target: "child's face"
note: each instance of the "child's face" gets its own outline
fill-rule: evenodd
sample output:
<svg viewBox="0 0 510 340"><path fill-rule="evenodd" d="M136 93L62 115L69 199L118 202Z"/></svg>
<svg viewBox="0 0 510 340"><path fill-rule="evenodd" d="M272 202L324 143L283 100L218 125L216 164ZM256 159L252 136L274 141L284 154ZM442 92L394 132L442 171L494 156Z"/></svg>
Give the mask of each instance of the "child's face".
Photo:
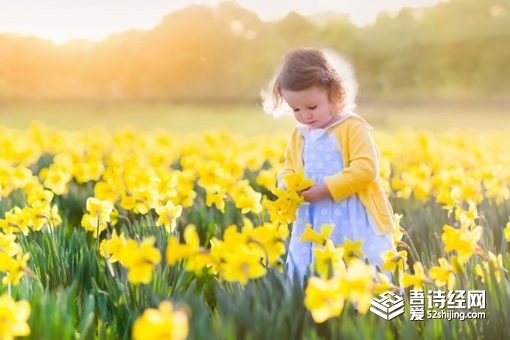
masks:
<svg viewBox="0 0 510 340"><path fill-rule="evenodd" d="M286 103L293 109L294 115L297 121L307 126L311 129L324 128L334 121L338 116L338 110L337 106L329 100L328 91L323 88L315 86L301 91L292 91L284 89L282 92L282 96Z"/></svg>

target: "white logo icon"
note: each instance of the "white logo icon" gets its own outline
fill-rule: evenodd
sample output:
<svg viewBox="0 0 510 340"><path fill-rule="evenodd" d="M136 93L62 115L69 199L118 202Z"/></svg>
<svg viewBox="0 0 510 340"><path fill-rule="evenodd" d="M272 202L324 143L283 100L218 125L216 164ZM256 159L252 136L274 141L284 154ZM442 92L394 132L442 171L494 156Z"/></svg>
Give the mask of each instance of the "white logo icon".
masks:
<svg viewBox="0 0 510 340"><path fill-rule="evenodd" d="M383 318L387 320L390 320L404 312L404 299L400 296L395 294L390 291L387 291L372 299L371 302L372 307L370 307L370 311Z"/></svg>

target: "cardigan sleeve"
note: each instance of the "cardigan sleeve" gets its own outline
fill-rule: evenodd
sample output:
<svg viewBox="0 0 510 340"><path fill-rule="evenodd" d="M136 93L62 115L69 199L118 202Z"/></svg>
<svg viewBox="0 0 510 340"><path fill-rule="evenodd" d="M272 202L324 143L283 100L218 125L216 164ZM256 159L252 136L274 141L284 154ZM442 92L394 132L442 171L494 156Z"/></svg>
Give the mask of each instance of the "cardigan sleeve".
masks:
<svg viewBox="0 0 510 340"><path fill-rule="evenodd" d="M376 147L372 137L369 131L369 126L364 122L360 120L354 120L343 133L348 134L341 139L341 146L348 158L343 170L331 176L325 177L325 183L332 197L335 201L339 201L360 191L368 187L378 176L378 155Z"/></svg>
<svg viewBox="0 0 510 340"><path fill-rule="evenodd" d="M297 145L297 140L299 131L296 127L292 133L290 138L287 144L286 149L284 153L284 164L282 169L278 172L277 177L277 184L278 188L285 188L286 186L284 180L284 176L288 174L294 173L296 170L296 155L298 146Z"/></svg>

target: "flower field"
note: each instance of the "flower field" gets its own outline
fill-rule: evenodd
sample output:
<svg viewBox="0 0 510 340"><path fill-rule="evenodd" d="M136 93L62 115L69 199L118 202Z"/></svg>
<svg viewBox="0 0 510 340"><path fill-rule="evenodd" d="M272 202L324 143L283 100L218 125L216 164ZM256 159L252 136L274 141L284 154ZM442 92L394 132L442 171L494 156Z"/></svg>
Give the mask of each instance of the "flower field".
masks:
<svg viewBox="0 0 510 340"><path fill-rule="evenodd" d="M276 189L276 175L282 164L287 134L247 137L219 131L196 134L171 134L160 129L149 132L124 127L113 132L97 128L74 132L53 129L40 124L32 124L23 131L0 127L0 316L0 338L25 337L36 339L263 339L375 338L380 339L446 338L487 339L509 338L507 323L510 318L510 171L509 134L454 131L429 133L410 130L374 134L382 155L380 174L395 211L396 226L392 233L398 250L382 254L385 261L380 271L362 260L359 240L348 240L339 245L327 240L332 226L306 230L301 240L316 244L311 276L303 285L286 277L283 267L291 223L302 198L297 194L306 182L301 173L286 177L288 190ZM371 299L388 290L403 295L407 303L413 291L434 292L485 291L484 319L418 318L410 308L390 321L369 312Z"/></svg>

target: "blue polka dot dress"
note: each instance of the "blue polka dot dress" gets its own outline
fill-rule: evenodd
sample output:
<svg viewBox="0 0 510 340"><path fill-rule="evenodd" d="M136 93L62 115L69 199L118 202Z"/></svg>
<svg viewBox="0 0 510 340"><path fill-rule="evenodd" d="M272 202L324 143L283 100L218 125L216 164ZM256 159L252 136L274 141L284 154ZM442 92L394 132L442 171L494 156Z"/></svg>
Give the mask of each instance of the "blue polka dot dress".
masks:
<svg viewBox="0 0 510 340"><path fill-rule="evenodd" d="M363 240L361 249L366 259L372 264L380 267L382 264L381 253L394 248L391 233L382 235L375 223L362 204L357 195L353 195L337 202L328 197L313 203L302 204L298 209L296 219L293 224L287 258L288 275L292 278L296 273L301 280L307 273L314 260L313 248L317 245L307 241L301 243L300 239L305 230L305 226L310 223L313 230L319 232L322 224L332 224L334 228L330 238L335 245L344 244L346 237L352 241ZM344 166L340 147L336 138L333 134L328 135L325 129L318 129L310 130L305 127L300 129L304 139L303 157L305 176L321 184L326 176L332 175L342 170Z"/></svg>

